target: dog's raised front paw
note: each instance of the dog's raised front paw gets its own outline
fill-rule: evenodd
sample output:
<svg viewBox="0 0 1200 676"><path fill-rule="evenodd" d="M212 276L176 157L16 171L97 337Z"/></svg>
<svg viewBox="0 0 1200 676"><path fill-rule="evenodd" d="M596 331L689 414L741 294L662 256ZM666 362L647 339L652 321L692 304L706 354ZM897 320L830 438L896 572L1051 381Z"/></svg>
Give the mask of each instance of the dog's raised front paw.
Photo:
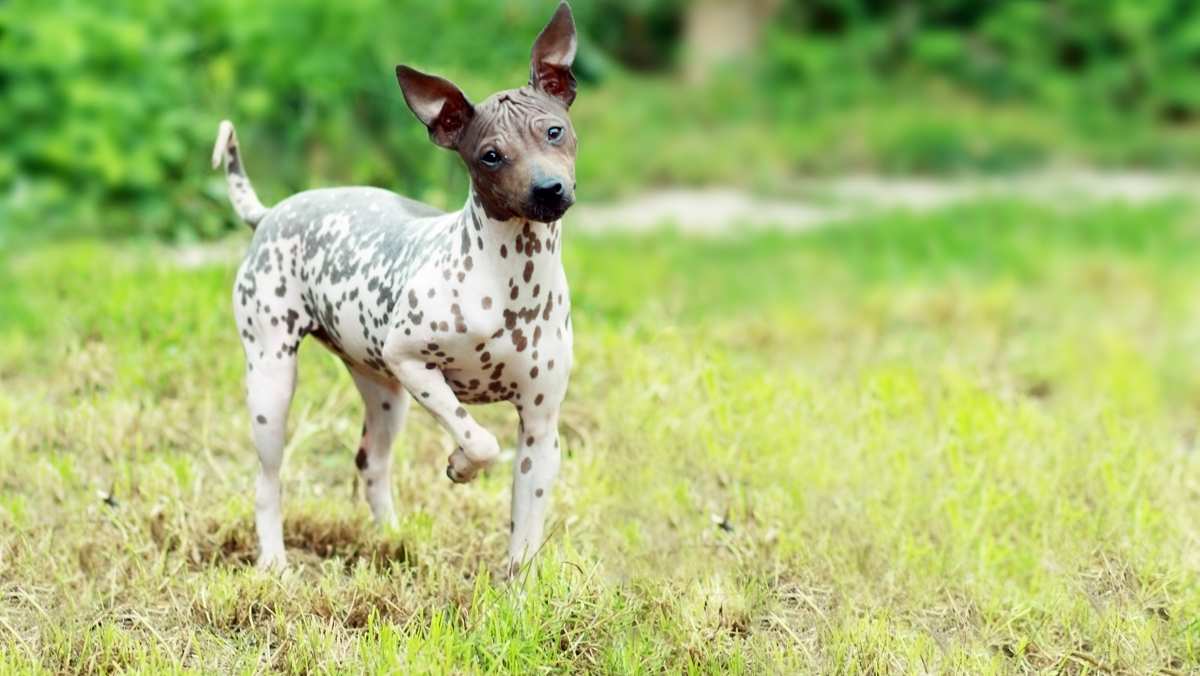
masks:
<svg viewBox="0 0 1200 676"><path fill-rule="evenodd" d="M474 479L480 471L494 463L500 452L499 445L494 436L485 432L483 438L476 440L468 450L460 445L449 457L446 472L449 479L456 483L467 483Z"/></svg>

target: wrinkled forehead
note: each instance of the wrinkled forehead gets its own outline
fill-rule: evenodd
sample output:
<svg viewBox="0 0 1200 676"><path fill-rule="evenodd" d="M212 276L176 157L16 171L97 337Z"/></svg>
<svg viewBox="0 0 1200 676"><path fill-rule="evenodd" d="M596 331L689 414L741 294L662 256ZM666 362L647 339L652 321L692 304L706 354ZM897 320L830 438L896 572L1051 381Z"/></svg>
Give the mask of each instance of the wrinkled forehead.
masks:
<svg viewBox="0 0 1200 676"><path fill-rule="evenodd" d="M569 122L566 109L557 101L528 87L497 92L474 107L476 115L469 131L472 141L477 142L498 136L517 137L529 132L540 124L544 124L552 120L560 124Z"/></svg>

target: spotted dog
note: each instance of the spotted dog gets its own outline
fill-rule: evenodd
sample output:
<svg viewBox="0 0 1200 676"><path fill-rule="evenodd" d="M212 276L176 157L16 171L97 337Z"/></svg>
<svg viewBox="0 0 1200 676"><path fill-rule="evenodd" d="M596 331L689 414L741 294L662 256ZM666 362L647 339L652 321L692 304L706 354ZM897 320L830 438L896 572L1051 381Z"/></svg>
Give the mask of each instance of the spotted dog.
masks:
<svg viewBox="0 0 1200 676"><path fill-rule="evenodd" d="M520 414L520 434L513 476L508 571L515 572L541 545L549 495L561 463L557 424L572 362L572 329L568 286L561 263L562 217L574 201L576 137L567 113L577 89L571 69L578 41L570 8L564 1L533 44L530 83L472 104L452 82L401 65L395 72L406 102L436 145L458 152L470 172L470 192L463 208L450 214L382 189L367 187L317 189L296 194L268 209L259 200L247 176L232 124L222 121L214 151L213 166L224 165L230 197L237 214L256 230L237 277L232 301L246 359L247 399L260 463L255 502L260 567L285 566L280 479L287 416L295 386L298 347L306 336L314 336L344 362L366 405L365 423L355 459L375 521L385 525L395 522L389 476L392 442L404 422L410 396L430 411L457 443L445 472L453 482L468 482L497 459L500 449L494 436L474 419L464 404L512 402Z"/></svg>

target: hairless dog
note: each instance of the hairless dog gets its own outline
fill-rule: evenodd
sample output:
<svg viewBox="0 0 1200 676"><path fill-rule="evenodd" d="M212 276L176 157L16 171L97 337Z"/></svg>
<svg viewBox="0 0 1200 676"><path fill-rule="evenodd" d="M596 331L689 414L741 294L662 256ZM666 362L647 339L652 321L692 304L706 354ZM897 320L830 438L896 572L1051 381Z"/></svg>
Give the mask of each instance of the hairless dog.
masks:
<svg viewBox="0 0 1200 676"><path fill-rule="evenodd" d="M496 460L500 449L494 436L474 419L464 404L512 402L521 419L513 476L508 573L513 574L535 554L542 541L549 494L561 464L557 425L572 362L570 298L561 260L562 216L574 202L576 137L567 113L577 88L571 69L578 41L570 8L564 1L533 44L530 83L472 104L452 82L399 65L395 72L405 100L435 144L457 152L468 168L471 186L464 208L451 214L379 188L345 187L305 191L267 208L259 200L247 176L232 124L221 122L213 158L214 167L224 164L233 208L256 231L236 278L233 301L246 361L247 399L260 463L255 502L260 567L285 566L280 479L287 416L295 386L298 348L305 336L313 336L344 362L366 405L365 423L355 460L374 519L384 526L395 522L390 483L391 445L405 418L410 395L430 412L456 441L445 472L452 482L467 482Z"/></svg>

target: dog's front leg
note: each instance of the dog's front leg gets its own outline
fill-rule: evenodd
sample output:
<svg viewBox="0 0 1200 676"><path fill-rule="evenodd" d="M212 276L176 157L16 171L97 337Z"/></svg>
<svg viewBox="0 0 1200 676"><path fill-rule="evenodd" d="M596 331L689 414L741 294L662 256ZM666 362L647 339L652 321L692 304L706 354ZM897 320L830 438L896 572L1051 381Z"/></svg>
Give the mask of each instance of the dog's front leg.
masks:
<svg viewBox="0 0 1200 676"><path fill-rule="evenodd" d="M454 394L440 370L427 368L425 361L407 360L400 363L396 369L402 385L409 391L413 398L433 414L454 439L458 447L449 458L446 474L455 483L464 483L473 480L479 471L493 463L499 454L499 445L494 436L476 422Z"/></svg>
<svg viewBox="0 0 1200 676"><path fill-rule="evenodd" d="M540 547L544 536L544 526L551 489L559 471L561 459L557 427L558 410L525 411L522 415L518 453L514 462L512 494L512 515L508 570L510 576L516 575L522 565L532 559Z"/></svg>

